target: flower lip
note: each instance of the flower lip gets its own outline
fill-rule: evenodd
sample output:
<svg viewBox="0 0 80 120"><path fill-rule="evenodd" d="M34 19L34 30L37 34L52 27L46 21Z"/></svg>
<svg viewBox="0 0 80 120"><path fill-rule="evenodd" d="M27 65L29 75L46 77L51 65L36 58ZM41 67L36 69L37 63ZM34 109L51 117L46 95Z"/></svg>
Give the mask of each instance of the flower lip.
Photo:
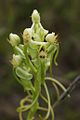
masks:
<svg viewBox="0 0 80 120"><path fill-rule="evenodd" d="M39 54L39 57L42 58L46 58L47 57L47 53L43 50L41 50Z"/></svg>

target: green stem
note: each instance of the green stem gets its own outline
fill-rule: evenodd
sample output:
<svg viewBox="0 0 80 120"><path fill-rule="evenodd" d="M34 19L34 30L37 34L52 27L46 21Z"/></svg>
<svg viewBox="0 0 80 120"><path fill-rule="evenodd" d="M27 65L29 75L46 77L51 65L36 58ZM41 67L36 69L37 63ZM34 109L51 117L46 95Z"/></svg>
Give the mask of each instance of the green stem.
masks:
<svg viewBox="0 0 80 120"><path fill-rule="evenodd" d="M23 98L20 102L20 106L24 106L24 103L27 102L31 102L32 101L29 97L28 95L27 97Z"/></svg>
<svg viewBox="0 0 80 120"><path fill-rule="evenodd" d="M60 93L58 88L56 84L54 83L51 84L54 86L57 96L57 101L59 99Z"/></svg>
<svg viewBox="0 0 80 120"><path fill-rule="evenodd" d="M44 86L46 93L48 101L48 110L46 115L44 119L45 120L47 120L50 114L50 98L47 87L46 83L44 83Z"/></svg>
<svg viewBox="0 0 80 120"><path fill-rule="evenodd" d="M55 79L50 77L46 77L45 79L48 80L53 81L51 82L58 84L56 85L60 86L60 88L64 91L66 91L66 89L60 82Z"/></svg>
<svg viewBox="0 0 80 120"><path fill-rule="evenodd" d="M52 120L54 120L54 112L51 106L50 107L52 116ZM48 103L48 100L41 94L40 93L41 98L47 103Z"/></svg>
<svg viewBox="0 0 80 120"><path fill-rule="evenodd" d="M25 107L24 103L27 102L31 102L31 99L28 98L31 96L28 96L24 98L20 101L20 107ZM22 110L21 112L20 110L19 115L20 120L23 120L22 115Z"/></svg>
<svg viewBox="0 0 80 120"><path fill-rule="evenodd" d="M38 107L39 110L48 111L48 109L43 107Z"/></svg>
<svg viewBox="0 0 80 120"><path fill-rule="evenodd" d="M52 77L53 76L52 71L52 64L53 60L52 62L53 58L53 57L56 51L56 48L54 48L54 49L50 54L50 76Z"/></svg>
<svg viewBox="0 0 80 120"><path fill-rule="evenodd" d="M41 88L41 83L40 85L41 77L39 77L39 72L36 72L38 73L34 76L35 78L34 87L35 85L35 92L33 94L33 101L37 95L36 103L35 101L35 103L30 110L28 114L27 120L32 120L33 118L33 117L38 109L39 105L38 104L38 98L40 94Z"/></svg>
<svg viewBox="0 0 80 120"><path fill-rule="evenodd" d="M19 119L22 120L23 120L22 113L23 112L19 112Z"/></svg>
<svg viewBox="0 0 80 120"><path fill-rule="evenodd" d="M41 94L40 93L41 98L47 103L48 103L47 99Z"/></svg>
<svg viewBox="0 0 80 120"><path fill-rule="evenodd" d="M33 102L32 103L32 104L19 107L18 109L17 107L17 112L23 111L22 112L29 110L34 104L35 104L37 99L39 95L37 95Z"/></svg>
<svg viewBox="0 0 80 120"><path fill-rule="evenodd" d="M52 120L54 120L54 112L52 106L51 108Z"/></svg>
<svg viewBox="0 0 80 120"><path fill-rule="evenodd" d="M56 60L58 56L59 52L59 45L58 43L57 48L54 58L54 62L57 67L58 64Z"/></svg>

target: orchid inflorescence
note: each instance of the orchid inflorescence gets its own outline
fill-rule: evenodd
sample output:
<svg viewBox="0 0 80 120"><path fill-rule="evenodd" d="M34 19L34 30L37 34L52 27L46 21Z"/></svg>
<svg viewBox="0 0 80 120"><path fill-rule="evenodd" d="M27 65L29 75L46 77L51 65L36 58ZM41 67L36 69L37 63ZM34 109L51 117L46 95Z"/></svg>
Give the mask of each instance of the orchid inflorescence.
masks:
<svg viewBox="0 0 80 120"><path fill-rule="evenodd" d="M23 87L25 92L27 92L27 94L25 98L24 98L20 101L20 105L17 109L17 112L19 112L19 119L22 120L23 120L23 116L22 113L27 111L28 112L26 120L34 120L35 118L35 114L38 110L42 111L40 110L44 111L44 116L39 115L39 118L42 120L48 120L51 114L52 120L54 120L54 112L52 106L50 97L47 84L46 83L47 80L51 81L51 82L55 89L57 94L57 98L59 98L59 90L57 86L62 87L60 88L64 91L66 91L65 87L58 81L56 79L52 78L52 61L54 60L55 65L57 65L57 64L56 60L59 52L59 43L57 39L57 34L56 36L54 32L50 33L48 33L49 31L44 29L40 21L40 16L37 10L34 10L31 17L32 19L32 24L31 28L26 28L23 32L22 37L22 41L18 35L10 33L9 38L9 42L12 46L14 51L13 58L12 57L11 63L13 66L13 71L15 76L17 80ZM46 103L47 107L40 106L39 99L40 98ZM46 73L49 68L50 68L50 77L46 77ZM46 98L42 93L42 87L44 87L46 95Z"/></svg>

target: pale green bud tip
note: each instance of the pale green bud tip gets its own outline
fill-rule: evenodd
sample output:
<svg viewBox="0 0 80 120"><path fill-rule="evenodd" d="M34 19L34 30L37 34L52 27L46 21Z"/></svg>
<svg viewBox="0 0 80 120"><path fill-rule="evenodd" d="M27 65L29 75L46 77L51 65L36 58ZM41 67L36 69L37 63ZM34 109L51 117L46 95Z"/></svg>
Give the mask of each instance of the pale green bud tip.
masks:
<svg viewBox="0 0 80 120"><path fill-rule="evenodd" d="M57 39L57 35L54 34L56 33L51 32L53 33L51 33L46 36L46 41L52 43L56 43L57 41L56 37Z"/></svg>
<svg viewBox="0 0 80 120"><path fill-rule="evenodd" d="M11 33L10 32L9 39L10 39L9 42L12 46L17 46L20 42L20 37L18 35Z"/></svg>
<svg viewBox="0 0 80 120"><path fill-rule="evenodd" d="M14 66L12 67L16 67L20 65L22 60L21 56L19 55L17 55L13 54L13 59L12 57L11 64Z"/></svg>
<svg viewBox="0 0 80 120"><path fill-rule="evenodd" d="M33 23L39 23L40 21L40 16L37 10L34 10L32 14L32 19Z"/></svg>

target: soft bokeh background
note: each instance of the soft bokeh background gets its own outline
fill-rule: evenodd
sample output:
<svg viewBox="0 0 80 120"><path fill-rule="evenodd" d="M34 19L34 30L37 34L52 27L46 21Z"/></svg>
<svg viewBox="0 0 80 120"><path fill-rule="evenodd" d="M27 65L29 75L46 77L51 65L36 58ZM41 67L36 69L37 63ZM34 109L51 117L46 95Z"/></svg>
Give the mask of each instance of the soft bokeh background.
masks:
<svg viewBox="0 0 80 120"><path fill-rule="evenodd" d="M53 72L54 76L60 80L67 86L73 81L76 76L80 74L80 0L0 0L0 120L18 120L18 115L16 111L16 108L19 104L20 99L25 96L23 89L17 82L13 77L12 71L12 67L9 62L11 58L12 50L10 45L8 44L7 39L9 35L10 32L16 33L21 36L21 35L23 31L26 27L30 27L31 23L31 17L30 17L32 12L35 8L40 12L41 18L41 23L43 24L44 28L49 29L50 33L52 31L57 33L59 37L60 47L60 51L58 59L58 67L56 67L53 63ZM55 110L55 120L80 120L80 84L79 84L72 93L70 98L66 98ZM53 92L52 88L50 92Z"/></svg>

